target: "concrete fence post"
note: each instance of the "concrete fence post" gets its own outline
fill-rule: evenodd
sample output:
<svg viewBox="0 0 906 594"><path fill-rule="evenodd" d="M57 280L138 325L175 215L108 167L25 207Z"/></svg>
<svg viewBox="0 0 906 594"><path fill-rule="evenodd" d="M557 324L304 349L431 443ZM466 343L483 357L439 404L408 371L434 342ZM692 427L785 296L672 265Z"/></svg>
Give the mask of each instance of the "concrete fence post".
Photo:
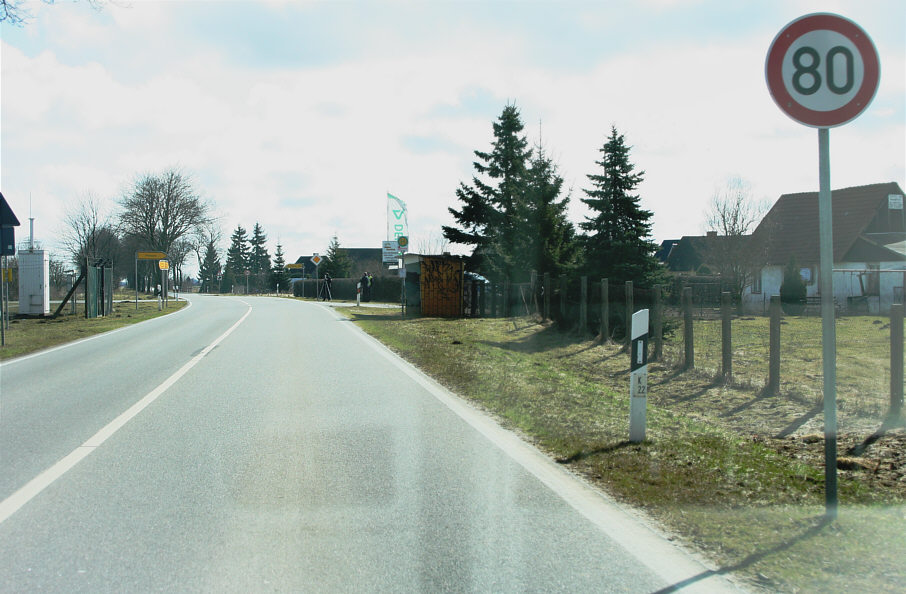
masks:
<svg viewBox="0 0 906 594"><path fill-rule="evenodd" d="M771 395L779 395L780 389L780 350L781 342L780 338L782 309L779 295L774 295L770 297L770 318L769 357L769 375L767 389L767 393Z"/></svg>
<svg viewBox="0 0 906 594"><path fill-rule="evenodd" d="M682 299L684 319L684 369L694 369L694 335L692 309L692 287L684 287L682 293Z"/></svg>

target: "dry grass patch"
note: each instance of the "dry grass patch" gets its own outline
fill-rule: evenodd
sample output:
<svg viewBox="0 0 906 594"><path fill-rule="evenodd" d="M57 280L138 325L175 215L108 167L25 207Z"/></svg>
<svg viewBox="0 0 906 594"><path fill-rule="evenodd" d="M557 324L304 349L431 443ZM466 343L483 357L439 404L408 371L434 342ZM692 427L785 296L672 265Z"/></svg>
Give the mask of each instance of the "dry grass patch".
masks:
<svg viewBox="0 0 906 594"><path fill-rule="evenodd" d="M185 301L171 300L167 309L159 312L157 302L139 301L137 310L134 302L118 302L114 304L114 312L109 316L90 319L84 318L84 314L65 314L55 318L15 319L10 320L10 326L6 333L6 345L0 349L0 360L13 358L104 332L178 311L186 305Z"/></svg>

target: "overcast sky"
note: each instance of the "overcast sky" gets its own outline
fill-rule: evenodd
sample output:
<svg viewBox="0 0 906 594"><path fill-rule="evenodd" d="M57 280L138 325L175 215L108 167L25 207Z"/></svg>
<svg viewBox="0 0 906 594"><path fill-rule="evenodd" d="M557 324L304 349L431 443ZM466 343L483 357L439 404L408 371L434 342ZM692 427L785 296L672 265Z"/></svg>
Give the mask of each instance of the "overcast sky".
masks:
<svg viewBox="0 0 906 594"><path fill-rule="evenodd" d="M344 247L379 247L386 234L386 192L407 201L413 248L436 246L459 182L472 179L473 150L489 150L493 123L508 102L518 105L531 143L543 142L571 190L571 217L577 223L586 213L579 198L613 124L632 146L631 159L646 175L639 189L643 207L654 211L653 240L703 233L704 212L713 193L732 175L751 181L755 196L773 201L783 193L818 190L817 131L788 119L771 100L764 79L765 55L774 36L792 19L811 12L835 12L855 21L871 35L881 60L881 84L872 105L856 121L830 131L833 188L893 181L903 186L906 174L906 4L900 0L812 1L654 0L578 2L286 2L118 1L94 10L87 2L31 3L32 20L23 27L2 26L0 149L0 189L22 222L16 239L26 238L30 199L38 238L61 257L57 242L65 209L90 192L112 209L136 175L178 166L193 177L198 192L215 205L226 243L233 228L263 225L272 255L279 237L289 260L323 250L335 233Z"/></svg>

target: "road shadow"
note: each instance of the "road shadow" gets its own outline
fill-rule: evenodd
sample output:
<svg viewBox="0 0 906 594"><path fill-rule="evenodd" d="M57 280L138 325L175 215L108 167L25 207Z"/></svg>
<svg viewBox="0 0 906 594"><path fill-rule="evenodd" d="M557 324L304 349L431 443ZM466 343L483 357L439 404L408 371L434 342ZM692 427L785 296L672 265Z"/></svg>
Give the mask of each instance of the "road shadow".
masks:
<svg viewBox="0 0 906 594"><path fill-rule="evenodd" d="M652 592L652 594L663 594L680 591L709 577L726 575L750 567L755 564L770 556L788 549L793 546L817 535L825 528L833 523L833 519L826 516L818 516L814 524L800 534L765 550L751 554L737 563L715 570L708 570L659 590Z"/></svg>
<svg viewBox="0 0 906 594"><path fill-rule="evenodd" d="M628 441L622 441L611 445L593 449L594 450L585 450L577 452L567 457L556 458L555 461L560 464L569 464L586 459L595 455L613 452L635 444L627 440Z"/></svg>

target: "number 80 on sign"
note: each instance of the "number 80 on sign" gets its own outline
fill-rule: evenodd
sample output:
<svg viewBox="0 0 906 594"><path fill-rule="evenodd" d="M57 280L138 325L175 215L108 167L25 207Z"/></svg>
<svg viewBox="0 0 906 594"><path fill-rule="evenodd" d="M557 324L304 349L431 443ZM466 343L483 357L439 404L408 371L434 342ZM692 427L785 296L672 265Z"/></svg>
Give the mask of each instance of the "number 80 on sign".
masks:
<svg viewBox="0 0 906 594"><path fill-rule="evenodd" d="M769 90L776 104L793 119L808 126L826 128L842 125L857 117L873 99L879 82L880 70L877 52L869 36L855 23L837 15L821 13L803 16L788 24L775 38L770 47L766 61L765 74Z"/></svg>

